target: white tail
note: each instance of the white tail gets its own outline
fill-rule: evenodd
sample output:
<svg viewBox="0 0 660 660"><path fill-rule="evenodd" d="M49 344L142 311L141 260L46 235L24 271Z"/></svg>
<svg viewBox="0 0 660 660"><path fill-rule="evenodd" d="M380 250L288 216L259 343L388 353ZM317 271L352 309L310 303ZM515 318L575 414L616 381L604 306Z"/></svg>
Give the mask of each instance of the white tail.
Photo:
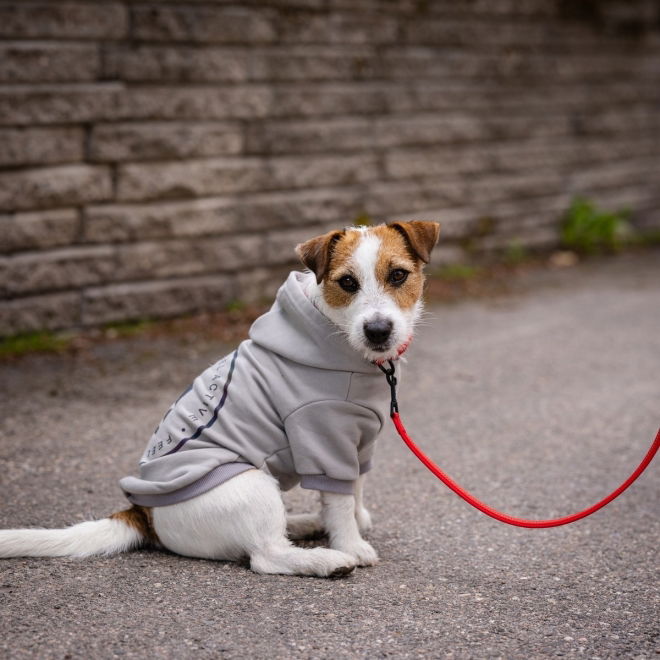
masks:
<svg viewBox="0 0 660 660"><path fill-rule="evenodd" d="M127 524L119 519L107 518L100 520L83 522L64 529L20 529L0 530L0 558L19 557L57 557L61 556L84 557L95 555L107 555L133 549L141 545L146 540L144 534L135 527Z"/></svg>

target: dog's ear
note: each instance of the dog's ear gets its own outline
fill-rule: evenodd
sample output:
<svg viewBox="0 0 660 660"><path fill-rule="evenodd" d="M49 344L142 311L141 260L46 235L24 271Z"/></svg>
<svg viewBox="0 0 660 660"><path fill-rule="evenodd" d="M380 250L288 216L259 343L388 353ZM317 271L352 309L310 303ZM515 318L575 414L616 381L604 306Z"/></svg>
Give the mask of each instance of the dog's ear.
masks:
<svg viewBox="0 0 660 660"><path fill-rule="evenodd" d="M404 238L413 256L425 263L429 263L431 252L438 240L440 228L439 223L426 221L409 221L407 222L399 222L388 225L400 233Z"/></svg>
<svg viewBox="0 0 660 660"><path fill-rule="evenodd" d="M315 274L317 283L320 283L327 272L329 266L333 248L336 242L344 235L344 231L332 231L309 240L296 246L295 250L304 265Z"/></svg>

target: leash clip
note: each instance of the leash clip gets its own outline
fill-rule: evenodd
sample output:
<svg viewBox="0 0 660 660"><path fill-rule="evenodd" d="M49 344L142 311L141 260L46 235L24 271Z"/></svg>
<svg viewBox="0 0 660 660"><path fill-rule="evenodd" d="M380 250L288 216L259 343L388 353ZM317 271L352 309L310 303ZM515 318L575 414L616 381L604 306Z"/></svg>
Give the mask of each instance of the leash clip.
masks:
<svg viewBox="0 0 660 660"><path fill-rule="evenodd" d="M399 413L398 402L396 396L397 379L395 375L395 367L392 360L388 360L389 368L385 368L381 363L377 365L381 371L385 374L387 382L390 387L391 397L390 412L390 416L393 417L395 413Z"/></svg>

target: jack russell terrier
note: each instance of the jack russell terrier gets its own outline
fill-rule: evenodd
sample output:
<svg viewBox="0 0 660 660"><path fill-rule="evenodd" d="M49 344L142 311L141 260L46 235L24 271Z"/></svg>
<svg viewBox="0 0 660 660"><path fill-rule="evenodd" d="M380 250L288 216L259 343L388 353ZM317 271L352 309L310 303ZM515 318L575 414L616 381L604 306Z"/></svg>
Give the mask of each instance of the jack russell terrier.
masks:
<svg viewBox="0 0 660 660"><path fill-rule="evenodd" d="M185 556L222 560L249 558L251 569L257 573L338 576L377 562L377 552L362 536L372 525L362 497L364 476L369 469L374 443L387 417L388 392L377 364L399 357L407 348L422 308L423 269L439 236L438 223L413 221L329 232L297 246L296 251L309 273L292 272L278 293L274 306L251 326L249 337L231 354L204 371L178 398L155 430L140 461L140 475L121 478L120 485L133 506L101 520L84 522L65 529L0 530L0 557L33 556L87 556L120 552L151 544ZM320 491L321 513L287 516L280 492L296 485ZM290 541L323 532L329 534L329 549L295 547Z"/></svg>

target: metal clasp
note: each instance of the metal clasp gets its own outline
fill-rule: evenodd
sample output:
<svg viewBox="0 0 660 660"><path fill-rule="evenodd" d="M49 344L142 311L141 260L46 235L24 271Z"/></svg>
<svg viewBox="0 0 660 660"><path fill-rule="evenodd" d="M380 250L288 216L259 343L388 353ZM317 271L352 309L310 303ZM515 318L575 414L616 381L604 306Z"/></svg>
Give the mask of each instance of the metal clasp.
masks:
<svg viewBox="0 0 660 660"><path fill-rule="evenodd" d="M381 363L377 365L381 371L385 374L387 382L390 387L391 396L390 417L399 412L396 394L397 379L395 375L395 368L394 363L390 360L388 360L389 368L385 368Z"/></svg>

